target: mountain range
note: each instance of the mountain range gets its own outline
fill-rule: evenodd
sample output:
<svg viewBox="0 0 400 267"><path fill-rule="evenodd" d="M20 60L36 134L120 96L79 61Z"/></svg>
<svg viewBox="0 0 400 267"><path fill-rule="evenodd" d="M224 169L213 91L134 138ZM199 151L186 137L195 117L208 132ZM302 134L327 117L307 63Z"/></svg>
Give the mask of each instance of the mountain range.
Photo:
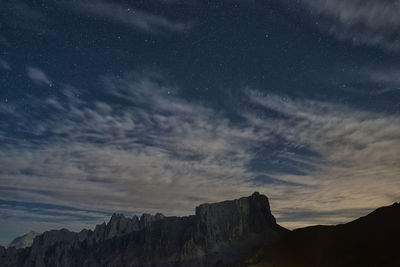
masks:
<svg viewBox="0 0 400 267"><path fill-rule="evenodd" d="M265 266L400 266L400 258L398 240L400 240L400 203L380 208L366 216L346 224L331 226L312 226L291 231L277 224L271 212L268 197L256 192L250 196L234 200L210 204L203 204L195 208L195 215L180 217L167 217L161 214L136 216L128 218L121 214L113 214L109 222L97 225L94 230L83 230L77 233L65 229L48 231L36 236L30 246L20 248L13 246L6 248L0 246L0 266L8 267L49 266L55 267L74 266L155 266Z"/></svg>

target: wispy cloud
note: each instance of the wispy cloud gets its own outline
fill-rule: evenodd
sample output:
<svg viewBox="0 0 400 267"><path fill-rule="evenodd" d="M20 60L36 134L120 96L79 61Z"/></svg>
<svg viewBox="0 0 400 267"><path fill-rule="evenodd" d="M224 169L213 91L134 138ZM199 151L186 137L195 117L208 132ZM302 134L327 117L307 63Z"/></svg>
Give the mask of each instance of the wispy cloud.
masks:
<svg viewBox="0 0 400 267"><path fill-rule="evenodd" d="M67 4L69 7L79 12L89 14L96 17L100 17L138 30L155 33L166 31L177 32L182 31L190 27L190 23L174 21L162 16L149 13L143 10L127 5L120 4L101 1L83 1L79 3L76 2Z"/></svg>
<svg viewBox="0 0 400 267"><path fill-rule="evenodd" d="M383 94L391 92L398 91L400 92L400 69L398 68L388 68L390 69L379 70L381 71L373 70L365 70L364 73L368 78L369 81L375 84L378 88L378 90L374 91L373 94L380 95L378 94Z"/></svg>
<svg viewBox="0 0 400 267"><path fill-rule="evenodd" d="M34 82L39 85L43 85L52 86L52 82L50 80L44 72L44 71L38 68L34 67L28 67L27 70L27 74L30 79Z"/></svg>
<svg viewBox="0 0 400 267"><path fill-rule="evenodd" d="M256 118L249 116L259 126L268 130L272 128L275 133L294 145L304 146L319 154L318 160L312 160L314 167L303 176L285 175L275 176L281 179L289 181L306 183L313 186L297 188L290 191L291 196L286 199L282 199L282 192L271 191L271 200L277 199L278 213L285 209L295 206L301 210L310 209L315 212L327 212L342 208L353 209L366 209L370 207L375 207L397 201L400 197L398 193L400 186L399 180L400 170L398 163L400 144L400 117L396 115L381 114L354 109L342 105L306 100L295 100L272 95L266 96L259 96L252 94L253 101L263 107L281 113L287 119L279 120L273 120L268 123L263 119ZM301 155L297 155L295 159L301 159ZM296 226L304 224L300 220ZM316 217L311 221L317 221Z"/></svg>
<svg viewBox="0 0 400 267"><path fill-rule="evenodd" d="M398 50L400 47L399 33L400 19L398 15L400 8L399 1L351 0L347 1L333 0L303 0L302 3L312 10L313 14L317 14L316 19L319 19L320 25L325 28L333 35L341 39L351 40L354 43L359 45L364 44L372 46L378 46L390 50Z"/></svg>
<svg viewBox="0 0 400 267"><path fill-rule="evenodd" d="M47 135L39 144L5 148L0 153L10 155L1 159L2 180L3 184L12 185L19 192L26 192L17 198L25 201L32 198L40 202L54 201L108 210L164 211L169 214L178 214L191 213L195 205L205 201L216 200L223 196L232 197L243 190L235 186L245 177L249 178L252 174L247 171L246 164L250 160L249 151L255 143L269 137L262 133L255 133L251 127L244 129L231 125L228 120L211 109L200 105L189 103L167 92L173 88L161 84L151 77L140 78L131 76L121 79L106 76L103 81L111 99L119 100L114 103L97 102L90 104L71 95L66 103L57 99L48 99L45 104L54 111L52 117L47 123L37 122L36 128L22 130L39 137ZM2 195L15 199L15 193L9 190ZM121 107L121 101L127 104ZM246 194L252 191L248 188ZM80 204L74 202L79 199Z"/></svg>
<svg viewBox="0 0 400 267"><path fill-rule="evenodd" d="M56 229L67 228L72 231L79 231L84 228L89 229L93 229L96 224L109 220L111 214L87 210L80 210L65 206L61 206L50 204L35 203L33 202L5 201L0 198L0 235L1 237L0 242L3 244L7 244L17 236L25 235L28 231L43 232L52 229ZM0 187L1 192L6 188Z"/></svg>
<svg viewBox="0 0 400 267"><path fill-rule="evenodd" d="M200 203L234 198L249 194L256 190L268 195L279 222L294 227L312 223L338 222L328 213L333 210L344 221L353 218L351 213L340 213L340 209L369 210L398 200L400 168L398 164L400 145L400 117L355 109L344 105L264 94L253 90L247 90L247 100L257 112L250 109L239 111L244 120L235 122L213 108L179 97L179 88L171 85L158 75L133 73L120 78L109 76L101 78L107 100L79 98L70 92L71 87L66 87L64 97L47 99L40 104L49 110L46 118L26 124L21 122L18 131L35 136L34 142L20 140L7 142L7 132L0 131L4 144L0 149L0 183L8 188L1 193L3 200L26 202L51 203L85 210L142 212L163 212L169 215L192 214L194 207ZM289 162L298 171L269 169L271 157L264 157L268 153L281 162ZM295 225L289 214L294 208L298 212L312 212L321 216L300 219ZM16 106L13 113L3 110L4 115L21 120L31 118ZM263 164L268 168L254 168L254 161ZM260 146L268 149L260 152Z"/></svg>
<svg viewBox="0 0 400 267"><path fill-rule="evenodd" d="M2 70L6 70L8 71L12 69L9 63L6 61L0 58L0 68L4 69Z"/></svg>

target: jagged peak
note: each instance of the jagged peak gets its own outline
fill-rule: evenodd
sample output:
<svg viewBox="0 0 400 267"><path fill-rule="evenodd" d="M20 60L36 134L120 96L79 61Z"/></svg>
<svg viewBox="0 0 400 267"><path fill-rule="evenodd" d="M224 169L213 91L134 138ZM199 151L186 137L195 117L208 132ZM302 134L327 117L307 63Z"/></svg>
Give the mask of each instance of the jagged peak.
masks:
<svg viewBox="0 0 400 267"><path fill-rule="evenodd" d="M97 229L103 228L107 225L106 222L103 221L103 223L99 224L98 223L95 227L95 229Z"/></svg>
<svg viewBox="0 0 400 267"><path fill-rule="evenodd" d="M154 214L144 213L140 216L136 215L133 215L132 218L126 217L124 214L120 213L113 213L108 224L111 223L122 220L130 220L134 222L136 221L140 221L157 220L162 219L166 217L162 213L158 213Z"/></svg>
<svg viewBox="0 0 400 267"><path fill-rule="evenodd" d="M123 220L127 220L130 218L125 217L125 215L121 213L113 213L108 224L111 224L118 221Z"/></svg>
<svg viewBox="0 0 400 267"><path fill-rule="evenodd" d="M32 230L25 235L38 235L39 233Z"/></svg>
<svg viewBox="0 0 400 267"><path fill-rule="evenodd" d="M147 213L143 213L140 218L141 222L142 220L155 219L161 219L166 217L163 214L159 213L157 213L154 215Z"/></svg>
<svg viewBox="0 0 400 267"><path fill-rule="evenodd" d="M139 222L141 227L146 227L150 224L154 222L162 219L166 217L160 213L155 214L157 215L153 215L146 213L144 213L140 218Z"/></svg>

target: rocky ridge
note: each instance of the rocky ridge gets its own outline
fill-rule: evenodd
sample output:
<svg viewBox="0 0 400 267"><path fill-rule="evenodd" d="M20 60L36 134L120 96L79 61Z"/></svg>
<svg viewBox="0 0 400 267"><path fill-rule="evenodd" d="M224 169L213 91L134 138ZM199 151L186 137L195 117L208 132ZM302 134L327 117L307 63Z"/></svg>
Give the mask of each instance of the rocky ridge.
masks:
<svg viewBox="0 0 400 267"><path fill-rule="evenodd" d="M24 249L0 248L0 266L7 266L107 266L222 266L240 263L251 253L264 245L280 239L288 230L278 225L271 213L268 198L255 192L253 195L235 200L211 204L204 204L197 207L194 215L183 217L166 217L161 214L152 215L144 214L140 217L128 218L121 214L114 214L108 223L98 224L94 230L83 230L78 233L71 232L65 229L48 231L36 237L33 242L32 246Z"/></svg>

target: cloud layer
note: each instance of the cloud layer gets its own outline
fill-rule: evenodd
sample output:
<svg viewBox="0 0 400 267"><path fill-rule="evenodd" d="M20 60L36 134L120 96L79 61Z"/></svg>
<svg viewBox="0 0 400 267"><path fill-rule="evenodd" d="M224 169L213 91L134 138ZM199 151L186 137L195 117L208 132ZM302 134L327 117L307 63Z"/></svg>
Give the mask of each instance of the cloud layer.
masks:
<svg viewBox="0 0 400 267"><path fill-rule="evenodd" d="M195 206L201 203L230 199L250 194L256 190L268 195L279 223L289 227L297 227L315 223L331 223L344 222L381 205L389 204L399 199L400 117L354 109L343 105L304 99L292 99L284 96L263 94L255 90L246 89L247 102L251 108L238 111L243 120L234 123L225 114L203 104L189 101L179 97L179 89L171 85L160 75L131 73L123 77L106 76L101 79L107 100L95 99L88 100L75 94L78 89L66 85L63 97L37 100L49 110L47 119L26 121L30 117L17 107L13 109L0 109L3 115L20 122L18 132L33 135L34 141L16 140L0 130L0 139L4 144L0 149L0 192L5 201L49 203L85 210L97 210L107 212L121 211L131 213L162 212L168 215L181 215L193 213ZM270 168L272 161L287 167L277 170Z"/></svg>
<svg viewBox="0 0 400 267"><path fill-rule="evenodd" d="M294 201L298 201L295 208L302 206L301 210L307 210L323 212L333 212L342 209L354 209L363 210L399 200L398 192L400 185L398 178L400 174L400 168L397 163L399 158L400 140L400 117L395 115L391 116L353 109L342 105L306 100L288 100L276 96L258 97L253 96L254 101L266 108L274 110L285 115L288 119L267 123L261 119L253 118L254 122L268 129L273 125L274 132L294 145L305 146L321 155L308 164L313 164L313 169L303 176L282 175L276 177L289 181L306 183L310 186L290 191L293 195L285 200L277 193L276 198L281 199L279 205L283 210L288 209L286 214L290 214L289 210L292 210ZM304 221L305 224L316 220L317 214L308 222ZM273 200L276 192L272 192Z"/></svg>

